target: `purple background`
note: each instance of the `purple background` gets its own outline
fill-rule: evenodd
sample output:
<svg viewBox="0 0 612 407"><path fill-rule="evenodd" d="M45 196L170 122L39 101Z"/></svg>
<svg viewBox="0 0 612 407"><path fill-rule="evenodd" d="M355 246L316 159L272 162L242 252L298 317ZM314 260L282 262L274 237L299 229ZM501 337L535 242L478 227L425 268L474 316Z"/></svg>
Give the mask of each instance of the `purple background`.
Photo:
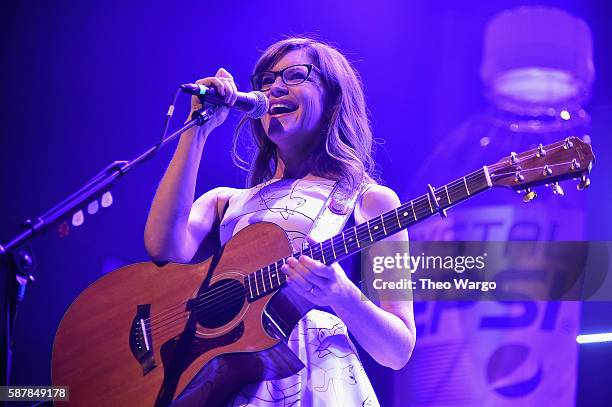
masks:
<svg viewBox="0 0 612 407"><path fill-rule="evenodd" d="M252 2L228 1L211 4L202 1L180 3L68 2L2 4L0 25L3 54L0 159L0 242L7 242L25 218L37 216L81 186L113 160L131 159L158 139L166 108L177 85L214 74L218 67L224 67L235 76L240 90L248 90L248 77L260 51L284 35L310 34L335 44L352 60L363 79L375 137L384 140L376 155L384 180L405 200L424 193L423 184L415 184L413 176L441 139L486 104L478 75L485 25L498 11L526 4L554 5L584 19L593 31L596 78L592 100L587 107L593 118L592 137L597 159L587 200L587 238L612 240L612 218L609 214L612 138L607 134L612 128L612 53L608 50L612 39L612 7L601 1L403 2ZM84 227L72 228L69 236L60 240L54 231L38 238L32 245L38 258L37 283L31 286L17 322L13 384L47 385L53 334L66 307L89 283L114 268L146 259L142 237L146 217L153 194L173 151L173 145L150 162L136 169L113 189L115 204L93 216L86 216ZM232 130L239 117L235 113L207 142L197 193L222 185L242 187L245 173L233 166L229 154ZM612 345L580 349L578 400L582 403L611 395L604 382L612 357ZM612 330L611 314L587 304L584 308L583 332ZM436 177L449 181L459 177L453 162L441 162ZM381 369L373 368L373 376L383 406L387 398ZM187 97L183 95L173 122L175 126L187 116ZM475 198L485 203L492 193Z"/></svg>

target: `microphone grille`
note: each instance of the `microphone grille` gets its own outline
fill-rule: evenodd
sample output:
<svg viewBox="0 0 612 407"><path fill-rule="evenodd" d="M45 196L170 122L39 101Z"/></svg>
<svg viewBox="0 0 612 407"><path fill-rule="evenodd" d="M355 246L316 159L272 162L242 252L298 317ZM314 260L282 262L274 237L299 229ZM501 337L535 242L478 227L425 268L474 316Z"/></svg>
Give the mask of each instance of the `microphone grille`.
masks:
<svg viewBox="0 0 612 407"><path fill-rule="evenodd" d="M246 112L247 116L253 119L258 119L265 115L269 108L269 101L267 97L261 92L257 91L253 91L249 92L255 97L256 102L254 106L250 111Z"/></svg>

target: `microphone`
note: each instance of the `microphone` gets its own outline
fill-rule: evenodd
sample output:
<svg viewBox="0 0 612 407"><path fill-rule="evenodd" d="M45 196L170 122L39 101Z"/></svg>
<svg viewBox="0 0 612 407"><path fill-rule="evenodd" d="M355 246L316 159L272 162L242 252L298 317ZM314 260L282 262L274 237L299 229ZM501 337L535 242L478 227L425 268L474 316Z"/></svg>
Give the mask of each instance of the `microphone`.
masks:
<svg viewBox="0 0 612 407"><path fill-rule="evenodd" d="M248 116L253 119L261 118L269 109L269 103L268 99L262 92L256 91L246 93L242 92L237 92L237 99L233 106L228 106L243 111ZM184 84L180 86L182 91L189 94L198 96L202 102L207 102L216 105L220 105L227 106L224 101L222 96L220 96L215 88L197 84Z"/></svg>

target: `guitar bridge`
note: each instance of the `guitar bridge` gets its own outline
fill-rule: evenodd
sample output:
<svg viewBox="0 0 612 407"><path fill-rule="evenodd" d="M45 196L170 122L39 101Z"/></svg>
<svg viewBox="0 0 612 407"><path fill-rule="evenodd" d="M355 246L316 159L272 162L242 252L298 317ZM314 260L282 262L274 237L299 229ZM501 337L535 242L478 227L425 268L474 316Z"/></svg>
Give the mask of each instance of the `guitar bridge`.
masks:
<svg viewBox="0 0 612 407"><path fill-rule="evenodd" d="M138 305L136 315L132 322L129 337L129 345L132 353L142 367L143 371L143 376L147 374L156 367L154 356L151 331L150 314L150 304L146 304L142 305Z"/></svg>

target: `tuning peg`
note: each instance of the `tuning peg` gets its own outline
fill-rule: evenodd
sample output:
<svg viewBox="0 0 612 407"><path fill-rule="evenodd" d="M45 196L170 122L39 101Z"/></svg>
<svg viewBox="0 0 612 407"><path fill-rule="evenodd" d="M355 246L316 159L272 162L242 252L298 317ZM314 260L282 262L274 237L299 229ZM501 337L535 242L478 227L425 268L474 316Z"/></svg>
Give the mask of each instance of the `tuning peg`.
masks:
<svg viewBox="0 0 612 407"><path fill-rule="evenodd" d="M580 182L578 183L577 188L579 190L583 190L587 189L590 185L590 180L587 175L583 175L581 178Z"/></svg>
<svg viewBox="0 0 612 407"><path fill-rule="evenodd" d="M515 174L514 182L515 181L517 183L523 182L524 181L524 177L521 173L517 171Z"/></svg>
<svg viewBox="0 0 612 407"><path fill-rule="evenodd" d="M570 169L573 170L580 169L580 163L574 158L571 163Z"/></svg>
<svg viewBox="0 0 612 407"><path fill-rule="evenodd" d="M550 184L550 186L552 190L555 195L564 196L564 191L561 186L557 183Z"/></svg>
<svg viewBox="0 0 612 407"><path fill-rule="evenodd" d="M526 191L525 195L523 197L523 201L526 203L530 202L536 198L537 197L537 193L528 188Z"/></svg>
<svg viewBox="0 0 612 407"><path fill-rule="evenodd" d="M552 169L547 165L545 165L543 171L542 175L547 176L553 175L552 174Z"/></svg>
<svg viewBox="0 0 612 407"><path fill-rule="evenodd" d="M546 151L543 146L542 143L540 143L537 150L536 156L539 158L546 155Z"/></svg>
<svg viewBox="0 0 612 407"><path fill-rule="evenodd" d="M573 147L573 144L569 137L565 139L563 147L565 150L569 149Z"/></svg>

